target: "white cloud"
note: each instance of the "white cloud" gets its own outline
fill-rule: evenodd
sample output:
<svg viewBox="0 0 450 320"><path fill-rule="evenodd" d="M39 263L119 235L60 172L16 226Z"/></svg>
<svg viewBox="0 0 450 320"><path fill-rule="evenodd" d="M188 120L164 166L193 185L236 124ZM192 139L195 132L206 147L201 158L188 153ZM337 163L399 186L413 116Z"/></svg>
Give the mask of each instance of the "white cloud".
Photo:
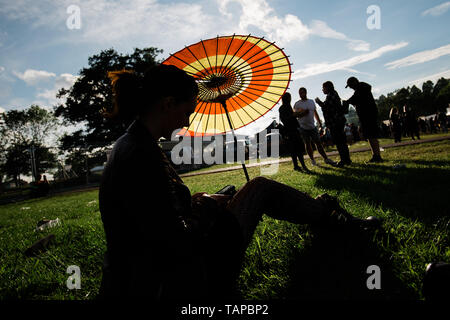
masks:
<svg viewBox="0 0 450 320"><path fill-rule="evenodd" d="M382 47L372 52L360 55L341 61L333 63L326 63L308 64L303 68L295 71L292 77L293 80L304 78L337 70L347 70L353 66L372 60L378 58L384 54L391 51L397 50L404 47L409 44L406 42L400 42L400 43L388 45Z"/></svg>
<svg viewBox="0 0 450 320"><path fill-rule="evenodd" d="M413 65L437 59L443 56L450 54L450 44L435 49L423 51L410 55L404 58L393 61L385 64L388 69L394 69Z"/></svg>
<svg viewBox="0 0 450 320"><path fill-rule="evenodd" d="M433 74L408 82L408 85L415 85L421 88L422 84L427 81L430 80L434 82L443 77L446 78L450 78L450 70L447 70L445 71Z"/></svg>
<svg viewBox="0 0 450 320"><path fill-rule="evenodd" d="M33 103L38 104L44 107L51 106L61 101L55 97L56 95L61 88L70 88L76 80L79 77L68 73L63 73L58 76L54 73L42 70L27 69L26 71L22 73L14 71L13 72L18 78L24 81L29 85L35 86L38 88L38 92L36 95L37 100L33 101Z"/></svg>
<svg viewBox="0 0 450 320"><path fill-rule="evenodd" d="M311 33L325 38L329 38L342 40L346 40L349 38L344 34L336 31L331 28L323 21L317 20L313 20L311 23L310 27L310 31Z"/></svg>
<svg viewBox="0 0 450 320"><path fill-rule="evenodd" d="M309 27L305 24L295 15L288 14L283 17L277 16L273 8L264 0L218 0L219 10L222 14L232 20L233 14L228 10L228 6L232 3L236 3L241 6L242 12L239 18L239 27L241 32L245 33L249 33L249 28L253 26L265 32L270 39L284 44L285 43L296 40L301 41L305 40L311 35L315 35L320 37L348 41L348 48L355 51L368 51L370 48L370 44L364 41L351 39L344 34L337 31L329 27L326 22L319 20L313 20Z"/></svg>
<svg viewBox="0 0 450 320"><path fill-rule="evenodd" d="M446 2L441 4L426 10L422 12L422 16L430 15L434 16L438 16L443 14L450 9L450 1L448 1Z"/></svg>
<svg viewBox="0 0 450 320"><path fill-rule="evenodd" d="M356 51L370 51L370 44L362 40L351 40L348 42L348 46L351 50Z"/></svg>
<svg viewBox="0 0 450 320"><path fill-rule="evenodd" d="M6 110L4 108L0 107L0 113L4 113Z"/></svg>
<svg viewBox="0 0 450 320"><path fill-rule="evenodd" d="M56 79L55 84L58 88L68 88L72 86L78 78L80 76L71 75L73 74L63 73Z"/></svg>
<svg viewBox="0 0 450 320"><path fill-rule="evenodd" d="M237 3L241 6L242 11L239 17L239 28L242 33L249 33L248 31L249 27L254 26L263 31L264 31L271 40L284 43L295 40L304 40L309 36L310 32L309 28L297 17L289 14L281 18L276 15L273 8L271 8L265 0L218 0L219 10L222 14L231 19L234 15L228 11L228 8L231 3Z"/></svg>
<svg viewBox="0 0 450 320"><path fill-rule="evenodd" d="M62 102L61 100L56 98L56 95L61 88L69 89L74 83L78 77L68 73L64 73L57 77L52 88L50 89L45 89L37 94L37 98L41 98L45 99L42 104L46 106L52 106L58 103Z"/></svg>
<svg viewBox="0 0 450 320"><path fill-rule="evenodd" d="M60 1L52 0L31 1L23 0L12 1L4 0L0 0L0 14L4 15L7 18L13 20L21 20L30 23L33 27L44 26L54 27L60 24L67 19L66 9L71 1L67 0Z"/></svg>
<svg viewBox="0 0 450 320"><path fill-rule="evenodd" d="M139 45L145 38L160 47L173 48L200 39L217 35L217 30L228 33L251 33L251 29L255 27L264 32L269 39L281 43L285 43L296 40L301 41L312 35L346 41L348 49L356 51L367 51L371 48L368 42L352 39L341 33L332 29L324 21L316 20L309 27L296 16L291 14L279 16L266 0L217 0L220 14L206 13L201 4L185 3L167 3L160 0L131 0L127 1L85 0L81 2L70 0L44 0L39 2L28 0L0 0L0 14L9 19L26 21L35 27L47 27L67 31L66 36L58 40L61 41L99 43L106 45L120 41ZM66 11L67 7L72 4L79 5L81 17L81 30L68 30L66 26L66 20L69 16ZM240 7L239 13L231 12L233 2ZM180 40L184 43L176 45ZM238 21L234 22L237 16Z"/></svg>
<svg viewBox="0 0 450 320"><path fill-rule="evenodd" d="M443 77L446 78L450 78L450 69L445 71L425 76L409 81L405 79L399 80L401 81L396 81L378 86L371 91L378 96L382 94L386 95L387 93L392 92L403 87L411 86L415 85L419 88L422 88L422 84L427 81L430 80L436 83L437 80Z"/></svg>
<svg viewBox="0 0 450 320"><path fill-rule="evenodd" d="M43 82L47 82L48 81L56 76L56 74L42 70L27 69L26 71L22 73L15 71L12 73L20 79L24 81L29 85L36 86L34 85L39 85Z"/></svg>
<svg viewBox="0 0 450 320"><path fill-rule="evenodd" d="M5 69L3 66L0 66L0 73L2 73Z"/></svg>
<svg viewBox="0 0 450 320"><path fill-rule="evenodd" d="M205 34L205 29L211 28L214 24L214 19L203 12L201 5L195 4L180 3L170 4L163 4L155 0L151 1L137 0L115 2L103 0L97 0L84 3L81 9L83 26L81 29L82 37L85 41L106 42L147 37L149 39L155 40L180 39L197 39Z"/></svg>
<svg viewBox="0 0 450 320"><path fill-rule="evenodd" d="M210 30L217 30L215 19L211 16L204 13L201 5L189 3L166 3L156 0L123 0L119 1L93 0L76 1L72 0L44 0L40 1L22 0L11 1L7 0L0 0L0 15L8 19L25 21L33 27L45 27L65 32L64 36L58 39L58 41L97 43L108 46L119 41L133 43L147 39L146 43L158 44L184 40L186 41L197 40ZM65 11L71 4L80 6L81 28L77 30L69 30L65 24L70 15Z"/></svg>
<svg viewBox="0 0 450 320"><path fill-rule="evenodd" d="M324 38L328 38L340 40L348 41L348 45L349 49L356 51L370 51L370 44L362 40L355 40L350 38L344 34L336 31L328 26L325 21L316 20L312 20L310 27L310 33Z"/></svg>

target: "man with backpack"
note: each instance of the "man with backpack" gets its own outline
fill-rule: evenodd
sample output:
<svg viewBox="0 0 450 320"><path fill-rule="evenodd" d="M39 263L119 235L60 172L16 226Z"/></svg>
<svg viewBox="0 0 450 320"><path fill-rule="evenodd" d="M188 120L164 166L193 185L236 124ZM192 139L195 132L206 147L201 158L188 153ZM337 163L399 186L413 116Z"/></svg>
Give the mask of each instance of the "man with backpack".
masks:
<svg viewBox="0 0 450 320"><path fill-rule="evenodd" d="M338 94L335 90L332 81L326 81L323 85L322 90L325 95L326 93L326 98L323 102L318 98L315 99L316 103L322 108L322 112L325 119L325 124L327 128L329 128L332 140L336 146L341 159L336 166L342 167L351 164L352 162L350 158L346 135L344 131L346 120L344 114L347 113L342 104Z"/></svg>

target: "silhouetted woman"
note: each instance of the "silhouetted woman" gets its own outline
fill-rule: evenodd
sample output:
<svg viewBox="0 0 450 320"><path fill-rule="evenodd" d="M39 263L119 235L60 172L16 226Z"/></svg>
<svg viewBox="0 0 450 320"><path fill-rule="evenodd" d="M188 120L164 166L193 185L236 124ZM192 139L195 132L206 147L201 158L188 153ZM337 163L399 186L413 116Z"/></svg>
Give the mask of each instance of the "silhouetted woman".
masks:
<svg viewBox="0 0 450 320"><path fill-rule="evenodd" d="M106 298L185 299L215 299L232 296L246 248L263 213L275 218L303 224L359 226L367 221L354 218L340 207L336 199L325 194L314 199L305 193L261 176L247 183L233 196L199 193L193 195L173 168L156 141L161 137L170 138L173 131L189 124L189 116L195 110L198 88L193 78L174 66L160 65L150 69L142 77L131 71L110 72L114 96L114 109L107 115L111 118L133 122L126 131L116 142L104 170L99 192L100 211L106 236L107 249L103 266L103 275L99 298Z"/></svg>
<svg viewBox="0 0 450 320"><path fill-rule="evenodd" d="M297 157L303 169L307 172L309 172L309 170L306 166L304 161L305 145L300 133L300 127L295 115L299 117L306 114L305 112L294 112L291 105L291 97L290 93L285 93L282 97L282 104L279 109L280 119L284 127L285 131L285 135L287 138L290 152L294 168L294 170L301 171L301 168L298 166Z"/></svg>

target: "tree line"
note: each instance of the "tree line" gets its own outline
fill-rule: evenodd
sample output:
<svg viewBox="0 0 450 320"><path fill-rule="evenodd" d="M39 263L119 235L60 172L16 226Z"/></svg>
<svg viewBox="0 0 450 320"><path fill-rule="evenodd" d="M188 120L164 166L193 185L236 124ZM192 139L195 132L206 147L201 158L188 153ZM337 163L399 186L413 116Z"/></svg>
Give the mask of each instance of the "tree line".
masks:
<svg viewBox="0 0 450 320"><path fill-rule="evenodd" d="M441 78L434 84L429 80L422 84L422 89L419 89L416 85L410 86L396 90L385 95L381 95L376 101L378 107L380 120L385 120L389 119L389 113L392 107L396 107L401 111L405 105L410 106L417 116L426 116L443 112L449 107L450 95L450 79Z"/></svg>
<svg viewBox="0 0 450 320"><path fill-rule="evenodd" d="M0 114L0 182L13 179L19 185L21 175L30 175L41 173L51 168L60 167L56 175L61 174L62 165L70 165L74 171L82 175L88 173L88 168L101 164L106 160L105 152L124 131L130 123L119 123L107 120L103 116L103 112L112 109L112 92L107 73L114 70L131 69L142 74L147 67L161 63L156 57L163 51L153 47L141 49L136 48L132 54L121 54L113 49L104 50L88 58L88 66L79 70L79 76L70 89L60 89L57 95L63 102L48 110L35 105L23 110L11 110ZM379 97L376 101L379 109L380 119L388 119L390 109L394 106L401 107L407 103L413 107L418 115L429 115L446 109L450 100L450 80L441 78L434 85L432 81L424 82L421 90L415 86L400 89ZM63 127L79 124L80 129L70 132L60 132ZM49 142L49 137L54 137L53 142ZM60 161L62 156L65 163Z"/></svg>

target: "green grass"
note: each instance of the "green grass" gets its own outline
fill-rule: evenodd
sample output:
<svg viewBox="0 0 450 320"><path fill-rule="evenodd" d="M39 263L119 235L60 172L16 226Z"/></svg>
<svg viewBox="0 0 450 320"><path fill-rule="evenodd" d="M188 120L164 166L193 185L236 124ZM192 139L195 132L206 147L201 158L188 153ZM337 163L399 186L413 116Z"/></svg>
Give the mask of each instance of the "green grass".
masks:
<svg viewBox="0 0 450 320"><path fill-rule="evenodd" d="M368 142L363 140L364 141L359 141L354 143L349 146L349 149L352 150L359 148L365 147L369 147L369 143ZM425 139L438 138L448 136L448 133L439 133L435 134L430 134L420 135L421 139ZM383 138L378 140L381 146L386 145L393 144L395 139L391 138ZM333 151L337 151L336 146L331 146L333 147L327 147L325 150L328 152ZM413 140L409 137L402 137L400 142L406 142L411 141Z"/></svg>
<svg viewBox="0 0 450 320"><path fill-rule="evenodd" d="M368 152L352 154L353 165L345 169L336 169L319 162L320 166L311 168L316 174L308 175L293 171L291 163L281 163L277 174L269 177L303 191L314 197L325 192L337 196L343 207L358 217L377 216L384 219L382 231L368 234L316 233L307 226L299 226L264 216L247 251L239 282L241 296L248 299L295 298L390 298L421 299L421 285L426 264L432 261L450 261L448 189L450 174L450 140L389 149L382 153L385 163L365 166L363 162L371 157ZM101 266L106 244L98 206L98 190L73 193L0 206L0 299L93 299L97 294L101 278ZM246 182L242 170L183 178L191 192L215 192L227 184L241 186ZM37 257L26 258L23 253L28 246L49 233L55 234L55 244ZM365 288L366 267L374 263L381 267L382 291L370 291ZM78 265L81 270L82 290L68 290L65 284L69 275L66 271L69 265ZM44 217L50 219L61 218L60 226L41 232L34 232L35 224ZM260 168L248 168L250 177L260 176ZM406 168L397 170L392 167L399 162L405 164Z"/></svg>

